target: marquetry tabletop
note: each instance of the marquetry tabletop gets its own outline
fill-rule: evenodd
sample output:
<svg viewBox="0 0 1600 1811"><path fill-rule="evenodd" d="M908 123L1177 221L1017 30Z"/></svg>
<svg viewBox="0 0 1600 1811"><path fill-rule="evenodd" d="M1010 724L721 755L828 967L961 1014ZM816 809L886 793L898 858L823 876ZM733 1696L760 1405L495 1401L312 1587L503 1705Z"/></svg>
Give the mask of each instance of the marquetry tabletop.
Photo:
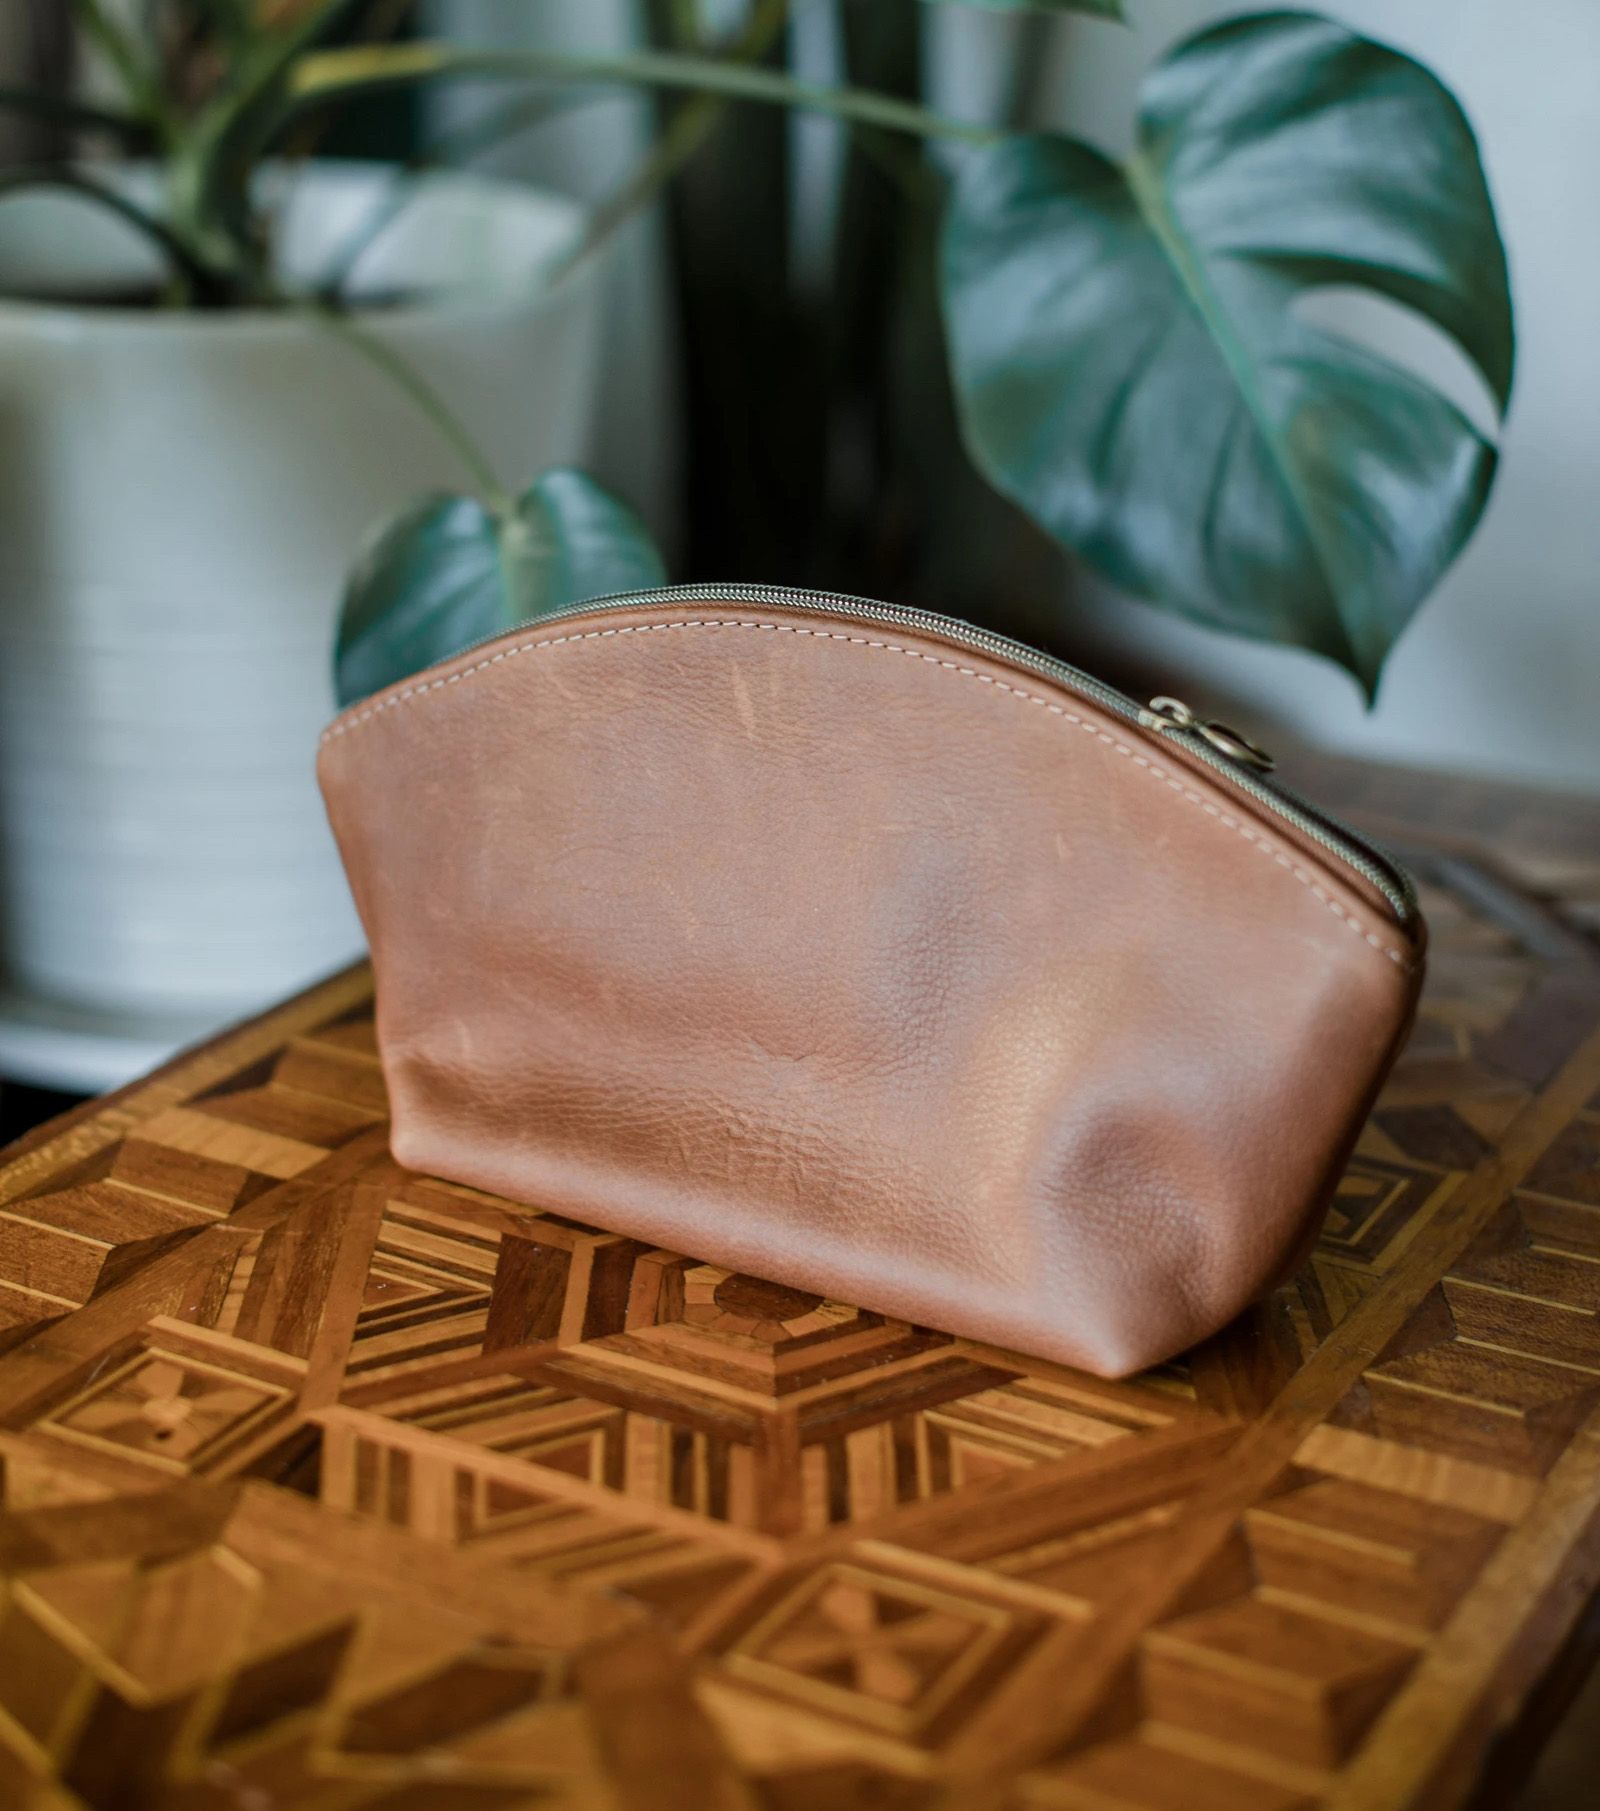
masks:
<svg viewBox="0 0 1600 1811"><path fill-rule="evenodd" d="M1316 782L1389 830L1423 876L1435 942L1418 1030L1359 1145L1319 1248L1296 1281L1183 1362L1116 1384L910 1326L398 1169L389 1158L366 972L347 973L19 1146L0 1164L0 1569L0 1806L199 1811L489 1811L522 1806L778 1811L1270 1811L1502 1805L1594 1633L1600 1526L1600 811L1560 800L1342 768Z"/></svg>

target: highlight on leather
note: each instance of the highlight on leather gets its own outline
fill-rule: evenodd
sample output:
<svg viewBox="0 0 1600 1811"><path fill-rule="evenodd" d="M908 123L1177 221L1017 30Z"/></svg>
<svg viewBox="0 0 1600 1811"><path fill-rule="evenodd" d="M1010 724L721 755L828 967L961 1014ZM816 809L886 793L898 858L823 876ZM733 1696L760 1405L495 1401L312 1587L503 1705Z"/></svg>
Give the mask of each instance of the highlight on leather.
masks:
<svg viewBox="0 0 1600 1811"><path fill-rule="evenodd" d="M395 1154L401 1163L722 1265L1112 1376L1161 1360L1216 1331L1302 1255L1416 1004L1425 933L1378 863L1217 756L1081 676L940 619L767 590L708 587L615 600L522 629L351 708L324 736L319 775L372 950Z"/></svg>

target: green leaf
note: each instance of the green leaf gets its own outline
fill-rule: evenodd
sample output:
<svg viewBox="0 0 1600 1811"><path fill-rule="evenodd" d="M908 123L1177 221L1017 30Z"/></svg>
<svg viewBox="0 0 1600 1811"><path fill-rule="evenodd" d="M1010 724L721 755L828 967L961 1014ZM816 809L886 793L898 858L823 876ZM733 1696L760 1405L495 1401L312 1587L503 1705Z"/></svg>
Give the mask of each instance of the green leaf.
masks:
<svg viewBox="0 0 1600 1811"><path fill-rule="evenodd" d="M223 90L208 101L176 147L169 169L169 201L174 222L222 267L262 284L261 255L251 190L262 157L288 119L293 74L313 48L355 13L364 0L318 0L275 32L254 28L240 47Z"/></svg>
<svg viewBox="0 0 1600 1811"><path fill-rule="evenodd" d="M578 470L560 468L544 473L503 518L470 497L429 496L382 530L351 577L342 608L335 651L335 681L343 706L462 651L467 646L584 599L663 583L664 563L632 511Z"/></svg>
<svg viewBox="0 0 1600 1811"><path fill-rule="evenodd" d="M117 15L103 0L68 0L69 10L79 29L105 60L138 116L168 141L176 135L177 121L172 103L162 87L155 61L132 26Z"/></svg>
<svg viewBox="0 0 1600 1811"><path fill-rule="evenodd" d="M1128 589L1210 625L1313 649L1345 665L1373 693L1386 654L1478 521L1493 477L1496 451L1455 406L1418 375L1307 323L1296 303L1325 285L1353 285L1407 306L1457 341L1504 411L1512 383L1513 325L1504 253L1470 127L1449 91L1418 63L1315 16L1280 13L1230 21L1191 38L1152 70L1142 92L1136 152L1125 167L1065 138L1015 139L972 156L945 220L943 279L950 348L968 446L988 478L1059 538Z"/></svg>
<svg viewBox="0 0 1600 1811"><path fill-rule="evenodd" d="M1121 0L959 0L959 3L983 8L987 10L1030 10L1060 13L1070 12L1121 21L1126 17Z"/></svg>

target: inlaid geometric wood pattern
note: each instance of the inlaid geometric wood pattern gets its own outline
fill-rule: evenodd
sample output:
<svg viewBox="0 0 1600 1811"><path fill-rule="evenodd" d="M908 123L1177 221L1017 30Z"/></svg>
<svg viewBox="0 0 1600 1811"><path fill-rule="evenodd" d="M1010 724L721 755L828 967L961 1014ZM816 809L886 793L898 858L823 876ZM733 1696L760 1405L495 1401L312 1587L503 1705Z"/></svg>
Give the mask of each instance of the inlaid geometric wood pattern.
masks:
<svg viewBox="0 0 1600 1811"><path fill-rule="evenodd" d="M0 1168L0 1805L27 1811L490 1811L517 1806L1026 1811L1398 1811L1500 1791L1532 1750L1532 1722L1591 1636L1600 1544L1600 813L1342 769L1317 784L1384 818L1422 875L1435 941L1418 1031L1359 1142L1322 1237L1297 1278L1204 1347L1144 1377L1110 1384L400 1170L389 1160L366 974L345 975L17 1148Z"/></svg>

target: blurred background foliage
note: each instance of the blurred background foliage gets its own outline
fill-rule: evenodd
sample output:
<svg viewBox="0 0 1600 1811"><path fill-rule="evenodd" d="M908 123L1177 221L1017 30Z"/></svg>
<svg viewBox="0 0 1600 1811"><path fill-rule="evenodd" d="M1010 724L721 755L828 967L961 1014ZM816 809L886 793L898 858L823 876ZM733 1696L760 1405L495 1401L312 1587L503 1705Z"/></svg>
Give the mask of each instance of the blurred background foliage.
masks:
<svg viewBox="0 0 1600 1811"><path fill-rule="evenodd" d="M81 40L109 75L110 103L8 92L12 109L87 128L162 161L164 207L146 214L90 166L66 161L6 172L6 186L69 185L134 219L170 256L176 301L211 307L285 302L256 181L262 162L389 132L367 103L463 80L534 89L536 107L623 85L657 96L659 135L638 172L598 209L583 255L636 211L664 198L684 373L687 474L681 533L688 569L884 594L982 620L1048 645L1061 637L1057 542L1134 594L1210 626L1325 654L1374 695L1385 658L1479 519L1496 469L1495 440L1422 376L1299 317L1301 299L1334 283L1365 290L1424 316L1476 365L1500 410L1509 398L1513 335L1505 260L1471 129L1446 88L1419 63L1310 13L1261 13L1198 32L1153 67L1141 92L1135 146L1121 163L1058 131L1034 137L1049 13L1118 14L1115 0L1017 0L1011 76L983 121L956 119L926 104L926 0L835 0L836 80L820 85L795 78L792 25L813 0L758 0L729 21L696 0L644 0L644 49L610 57L531 44L524 52L397 43L416 23L399 0L153 0L125 13L106 0L67 0ZM833 176L822 277L797 272L794 110L830 112L851 126ZM462 447L492 513L520 534L510 502L525 473L491 490L442 398L420 398Z"/></svg>

